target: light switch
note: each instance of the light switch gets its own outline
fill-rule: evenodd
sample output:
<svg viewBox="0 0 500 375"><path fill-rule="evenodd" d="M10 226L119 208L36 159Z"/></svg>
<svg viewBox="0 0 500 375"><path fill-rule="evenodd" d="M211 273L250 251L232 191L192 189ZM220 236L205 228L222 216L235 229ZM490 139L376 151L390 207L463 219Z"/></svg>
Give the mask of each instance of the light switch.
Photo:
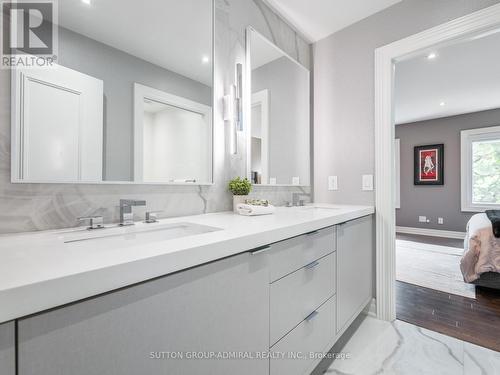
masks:
<svg viewBox="0 0 500 375"><path fill-rule="evenodd" d="M276 185L277 181L278 180L274 177L270 177L269 180L269 184L272 185Z"/></svg>
<svg viewBox="0 0 500 375"><path fill-rule="evenodd" d="M440 217L438 219L438 224L443 225L444 223L444 218Z"/></svg>
<svg viewBox="0 0 500 375"><path fill-rule="evenodd" d="M338 177L336 176L328 176L328 190L330 191L334 191L338 190Z"/></svg>
<svg viewBox="0 0 500 375"><path fill-rule="evenodd" d="M292 185L300 185L300 177L292 177Z"/></svg>
<svg viewBox="0 0 500 375"><path fill-rule="evenodd" d="M363 175L362 178L362 190L365 191L372 191L374 190L373 183L373 175L371 174L367 175Z"/></svg>

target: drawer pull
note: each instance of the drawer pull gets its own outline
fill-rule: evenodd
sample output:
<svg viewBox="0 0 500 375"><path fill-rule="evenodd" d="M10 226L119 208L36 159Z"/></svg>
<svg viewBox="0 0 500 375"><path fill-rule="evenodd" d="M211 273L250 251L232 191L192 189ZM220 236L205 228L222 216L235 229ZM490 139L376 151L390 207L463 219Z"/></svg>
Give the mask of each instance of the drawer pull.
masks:
<svg viewBox="0 0 500 375"><path fill-rule="evenodd" d="M250 252L251 255L256 255L267 251L271 249L271 247L270 245L266 245L255 249L251 251Z"/></svg>
<svg viewBox="0 0 500 375"><path fill-rule="evenodd" d="M308 322L314 319L319 313L318 311L314 311L306 317L305 320L306 321Z"/></svg>
<svg viewBox="0 0 500 375"><path fill-rule="evenodd" d="M312 269L321 263L318 262L320 261L314 261L308 264L303 268L307 269Z"/></svg>
<svg viewBox="0 0 500 375"><path fill-rule="evenodd" d="M318 230L314 230L316 231L312 231L305 234L307 236L309 236L317 234L321 231Z"/></svg>

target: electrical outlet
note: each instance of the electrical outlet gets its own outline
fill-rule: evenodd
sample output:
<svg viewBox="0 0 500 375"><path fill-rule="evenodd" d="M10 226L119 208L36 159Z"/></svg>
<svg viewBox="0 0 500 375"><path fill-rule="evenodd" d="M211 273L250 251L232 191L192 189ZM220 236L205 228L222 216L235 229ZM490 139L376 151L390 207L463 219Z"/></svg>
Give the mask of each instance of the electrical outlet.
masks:
<svg viewBox="0 0 500 375"><path fill-rule="evenodd" d="M336 176L328 176L328 190L330 191L334 191L338 190L338 177Z"/></svg>
<svg viewBox="0 0 500 375"><path fill-rule="evenodd" d="M427 217L425 216L419 216L418 221L422 223L427 223L428 221L427 222Z"/></svg>
<svg viewBox="0 0 500 375"><path fill-rule="evenodd" d="M277 179L274 177L270 177L269 180L269 184L272 185L276 185L277 183Z"/></svg>
<svg viewBox="0 0 500 375"><path fill-rule="evenodd" d="M362 175L362 190L365 191L373 191L374 189L373 175L369 174L370 175Z"/></svg>
<svg viewBox="0 0 500 375"><path fill-rule="evenodd" d="M440 217L438 219L438 224L443 225L444 223L444 218Z"/></svg>
<svg viewBox="0 0 500 375"><path fill-rule="evenodd" d="M300 185L300 177L292 177L292 185Z"/></svg>

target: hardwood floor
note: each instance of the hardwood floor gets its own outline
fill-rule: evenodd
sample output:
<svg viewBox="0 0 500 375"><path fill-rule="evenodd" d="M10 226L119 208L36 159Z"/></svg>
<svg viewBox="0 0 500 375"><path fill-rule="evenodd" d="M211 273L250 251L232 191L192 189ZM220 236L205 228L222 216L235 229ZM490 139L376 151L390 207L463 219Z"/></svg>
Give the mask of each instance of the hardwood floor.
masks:
<svg viewBox="0 0 500 375"><path fill-rule="evenodd" d="M500 352L500 291L491 289L476 287L476 299L472 299L442 292L397 281L396 286L396 297L397 319L438 332Z"/></svg>

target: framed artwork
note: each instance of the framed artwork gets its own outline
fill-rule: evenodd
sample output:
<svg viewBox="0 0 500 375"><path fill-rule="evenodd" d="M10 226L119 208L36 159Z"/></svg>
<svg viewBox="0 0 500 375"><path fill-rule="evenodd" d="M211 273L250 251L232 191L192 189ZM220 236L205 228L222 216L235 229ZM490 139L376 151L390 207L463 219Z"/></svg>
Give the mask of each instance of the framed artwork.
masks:
<svg viewBox="0 0 500 375"><path fill-rule="evenodd" d="M417 146L414 149L414 185L444 185L444 144L437 144L433 145Z"/></svg>

